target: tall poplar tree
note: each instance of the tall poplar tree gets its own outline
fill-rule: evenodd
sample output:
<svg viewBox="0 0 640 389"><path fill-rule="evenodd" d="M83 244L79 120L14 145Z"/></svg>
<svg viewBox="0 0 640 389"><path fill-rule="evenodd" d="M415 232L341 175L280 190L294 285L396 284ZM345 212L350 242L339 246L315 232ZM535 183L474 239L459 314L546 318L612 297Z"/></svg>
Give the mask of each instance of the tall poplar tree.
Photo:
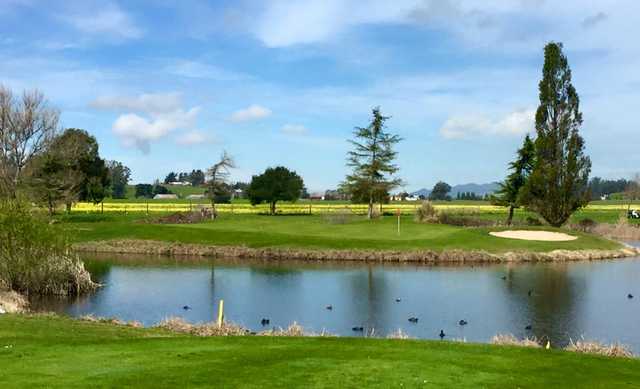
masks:
<svg viewBox="0 0 640 389"><path fill-rule="evenodd" d="M582 122L582 114L579 108L579 97L571 81L571 73L566 56L562 52L563 44L551 42L544 48L544 62L542 79L539 84L539 94L540 104L536 113L536 161L523 192L523 199L527 207L537 212L552 226L562 226L574 212L587 204L589 200L588 179L591 168L591 161L584 153L584 141L579 132Z"/></svg>
<svg viewBox="0 0 640 389"><path fill-rule="evenodd" d="M349 141L355 148L348 153L347 164L353 171L346 179L342 186L352 197L365 199L368 203L368 218L373 218L373 206L376 201L381 201L388 196L389 192L402 184L401 178L395 177L400 168L394 163L397 153L393 148L402 139L397 135L392 135L385 131L385 123L390 117L383 116L378 106L372 110L373 119L367 127L356 127L354 131L355 140Z"/></svg>

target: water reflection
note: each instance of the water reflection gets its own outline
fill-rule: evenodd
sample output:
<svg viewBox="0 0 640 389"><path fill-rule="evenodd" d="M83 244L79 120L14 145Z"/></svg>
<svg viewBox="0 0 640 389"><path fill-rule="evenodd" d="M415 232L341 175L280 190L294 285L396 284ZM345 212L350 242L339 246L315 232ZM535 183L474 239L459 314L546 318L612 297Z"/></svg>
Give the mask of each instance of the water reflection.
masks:
<svg viewBox="0 0 640 389"><path fill-rule="evenodd" d="M488 341L495 333L512 333L519 337L530 336L550 340L555 346L582 337L610 341L622 341L640 352L640 335L636 330L640 317L640 300L626 298L628 292L640 296L640 259L595 262L480 266L428 266L355 263L240 261L153 257L111 257L87 257L87 268L104 287L92 295L70 300L48 299L33 302L33 307L76 315L90 314L138 321L151 325L169 316L181 316L193 322L214 320L218 300L225 299L226 318L256 330L261 329L260 319L269 317L271 326L285 326L295 321L314 331L325 330L342 335L360 335L352 331L352 326L362 326L383 336L399 328L415 337L436 339L441 328L451 338L462 338L471 341ZM418 323L410 323L407 319L413 316L420 318ZM465 327L457 325L461 318L469 322ZM182 310L187 304L192 310Z"/></svg>

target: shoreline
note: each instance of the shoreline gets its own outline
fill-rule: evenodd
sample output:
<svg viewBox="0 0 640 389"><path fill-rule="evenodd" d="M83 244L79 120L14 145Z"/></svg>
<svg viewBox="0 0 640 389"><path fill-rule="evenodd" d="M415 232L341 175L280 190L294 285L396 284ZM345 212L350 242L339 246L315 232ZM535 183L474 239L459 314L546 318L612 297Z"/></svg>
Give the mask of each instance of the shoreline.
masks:
<svg viewBox="0 0 640 389"><path fill-rule="evenodd" d="M571 261L617 259L631 257L640 255L640 249L628 246L612 250L554 250L547 252L521 251L513 251L501 253L493 253L477 250L412 250L408 251L394 250L351 250L329 249L267 248L254 248L243 246L222 246L150 240L140 240L130 239L86 242L73 244L73 248L76 252L93 253L138 254L178 256L190 256L233 259L292 260L327 261L377 262L450 263L493 263L516 262L566 262Z"/></svg>

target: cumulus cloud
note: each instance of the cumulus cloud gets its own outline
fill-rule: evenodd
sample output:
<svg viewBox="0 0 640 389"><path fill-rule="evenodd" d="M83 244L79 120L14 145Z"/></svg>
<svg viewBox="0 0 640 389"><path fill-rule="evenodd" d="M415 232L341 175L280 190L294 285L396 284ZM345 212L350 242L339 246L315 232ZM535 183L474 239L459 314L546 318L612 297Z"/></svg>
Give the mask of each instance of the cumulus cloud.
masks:
<svg viewBox="0 0 640 389"><path fill-rule="evenodd" d="M170 93L144 94L132 97L122 96L105 96L99 97L90 103L91 107L104 110L126 110L150 113L159 113L171 111L175 111L181 108L182 104L182 97L180 93L174 92Z"/></svg>
<svg viewBox="0 0 640 389"><path fill-rule="evenodd" d="M195 107L185 110L182 106L180 94L174 93L167 94L144 94L132 97L101 97L93 101L90 105L96 109L135 111L119 115L111 129L121 140L126 147L136 147L145 153L149 152L151 142L164 138L172 131L180 129L189 129L195 126L200 107ZM185 139L193 144L197 140L194 133L185 135Z"/></svg>
<svg viewBox="0 0 640 389"><path fill-rule="evenodd" d="M281 128L281 132L288 135L303 135L308 133L309 131L305 126L297 124L286 124Z"/></svg>
<svg viewBox="0 0 640 389"><path fill-rule="evenodd" d="M135 24L131 17L115 3L108 3L101 8L93 7L89 6L83 9L67 10L60 18L68 24L83 33L95 35L109 35L107 36L123 39L136 39L142 37L143 33Z"/></svg>
<svg viewBox="0 0 640 389"><path fill-rule="evenodd" d="M519 135L533 131L534 127L535 110L531 109L524 109L512 112L496 120L493 120L482 115L471 114L452 117L446 120L440 130L442 136L449 139L467 139L476 137L491 136L502 136Z"/></svg>
<svg viewBox="0 0 640 389"><path fill-rule="evenodd" d="M176 143L180 145L186 146L190 146L203 144L210 143L214 142L215 139L211 136L200 131L194 130L180 136L176 138Z"/></svg>
<svg viewBox="0 0 640 389"><path fill-rule="evenodd" d="M248 107L234 112L230 117L230 121L235 122L241 122L257 120L265 118L271 115L272 111L265 107L255 104Z"/></svg>
<svg viewBox="0 0 640 389"><path fill-rule="evenodd" d="M186 60L178 60L166 67L166 71L171 74L177 75L183 77L192 78L209 79L221 81L235 81L248 78L248 76L237 72L229 71L214 65L196 61Z"/></svg>

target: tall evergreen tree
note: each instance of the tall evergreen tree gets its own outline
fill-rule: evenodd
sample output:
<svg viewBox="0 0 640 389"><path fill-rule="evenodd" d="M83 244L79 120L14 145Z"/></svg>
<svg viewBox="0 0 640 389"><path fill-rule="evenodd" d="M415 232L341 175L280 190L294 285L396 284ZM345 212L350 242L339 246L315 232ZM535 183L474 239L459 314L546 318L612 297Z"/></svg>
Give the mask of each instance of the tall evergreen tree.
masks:
<svg viewBox="0 0 640 389"><path fill-rule="evenodd" d="M573 212L586 205L589 200L588 179L591 168L591 161L584 153L584 141L578 132L582 122L582 114L579 109L579 97L571 81L571 73L566 56L562 52L563 44L553 42L546 45L544 55L543 77L539 84L539 94L540 104L537 110L535 124L537 135L535 143L536 161L523 192L523 200L527 207L537 212L552 226L560 226L566 222Z"/></svg>
<svg viewBox="0 0 640 389"><path fill-rule="evenodd" d="M385 201L388 197L389 192L402 184L401 179L394 176L400 169L394 162L397 152L392 148L402 139L397 135L392 135L385 131L385 123L390 117L383 116L378 106L372 110L373 119L367 127L356 127L354 131L355 140L349 142L354 146L354 150L348 153L347 165L354 170L347 177L341 188L351 195L352 199L365 199L368 203L368 217L373 218L373 207L375 202Z"/></svg>
<svg viewBox="0 0 640 389"><path fill-rule="evenodd" d="M520 149L517 150L517 159L509 164L511 172L503 183L500 183L500 187L496 193L494 201L495 204L509 207L509 211L506 224L511 225L514 213L514 209L520 207L521 203L521 190L525 185L529 176L533 170L535 158L535 144L527 133Z"/></svg>

